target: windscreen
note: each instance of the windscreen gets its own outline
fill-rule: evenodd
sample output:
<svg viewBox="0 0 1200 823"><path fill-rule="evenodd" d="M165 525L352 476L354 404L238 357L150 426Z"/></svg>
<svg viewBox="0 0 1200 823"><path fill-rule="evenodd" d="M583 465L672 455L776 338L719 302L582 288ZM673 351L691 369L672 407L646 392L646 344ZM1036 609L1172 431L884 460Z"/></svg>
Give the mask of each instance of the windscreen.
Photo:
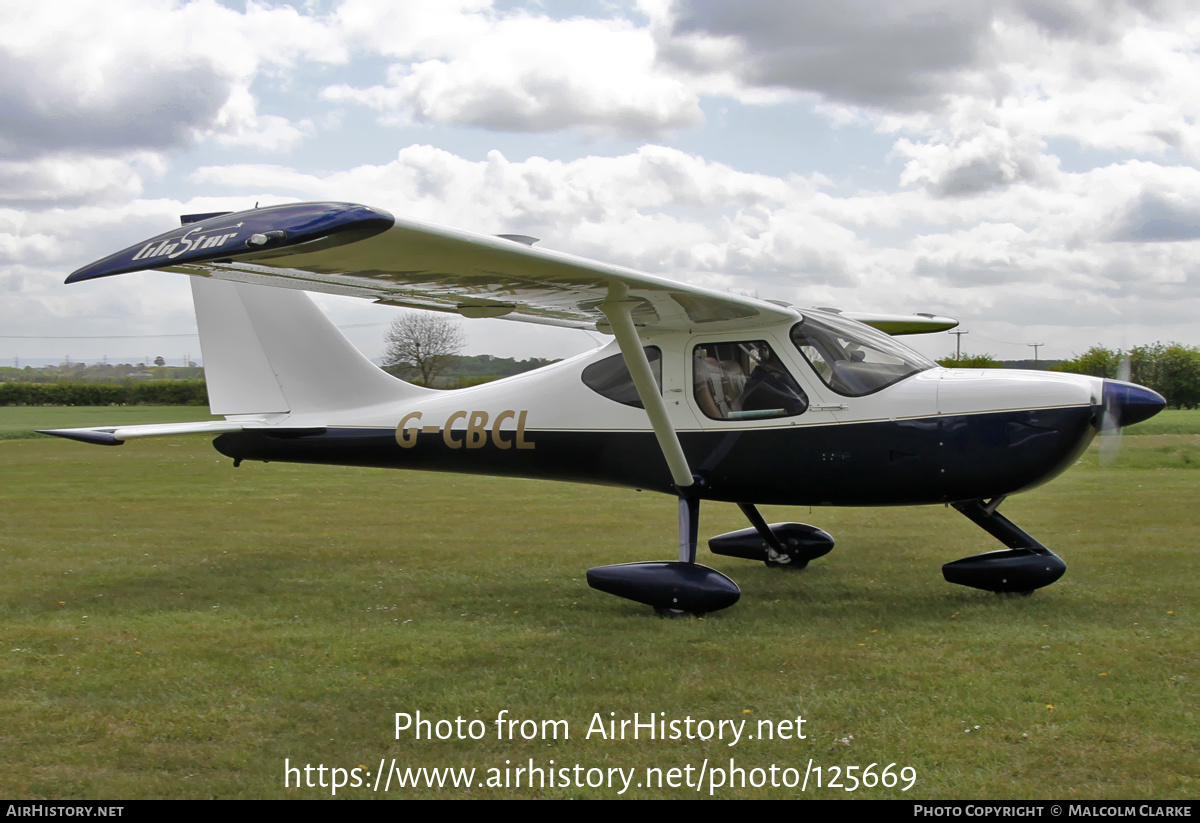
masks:
<svg viewBox="0 0 1200 823"><path fill-rule="evenodd" d="M792 341L824 383L835 392L847 396L862 396L878 391L911 375L935 367L935 363L883 333L866 325L831 314L805 311L805 318L791 330Z"/></svg>

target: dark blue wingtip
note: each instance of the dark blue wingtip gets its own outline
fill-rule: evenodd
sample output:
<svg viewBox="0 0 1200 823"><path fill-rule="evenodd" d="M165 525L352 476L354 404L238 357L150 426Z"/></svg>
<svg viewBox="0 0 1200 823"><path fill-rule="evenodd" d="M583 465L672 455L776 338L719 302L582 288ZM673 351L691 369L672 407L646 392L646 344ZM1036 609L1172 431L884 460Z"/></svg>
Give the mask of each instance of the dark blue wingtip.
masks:
<svg viewBox="0 0 1200 823"><path fill-rule="evenodd" d="M138 271L225 260L238 256L279 249L337 236L335 242L349 243L379 234L394 225L395 218L386 211L349 203L319 202L286 204L234 213L218 214L208 219L191 222L78 269L65 279L67 284L103 277Z"/></svg>
<svg viewBox="0 0 1200 823"><path fill-rule="evenodd" d="M92 444L111 446L123 445L126 441L117 439L112 433L106 432L82 429L69 429L65 430L36 430L40 434L50 435Z"/></svg>
<svg viewBox="0 0 1200 823"><path fill-rule="evenodd" d="M1103 405L1106 414L1112 409L1119 427L1129 426L1151 418L1166 407L1166 400L1156 392L1140 385L1106 378L1104 382Z"/></svg>

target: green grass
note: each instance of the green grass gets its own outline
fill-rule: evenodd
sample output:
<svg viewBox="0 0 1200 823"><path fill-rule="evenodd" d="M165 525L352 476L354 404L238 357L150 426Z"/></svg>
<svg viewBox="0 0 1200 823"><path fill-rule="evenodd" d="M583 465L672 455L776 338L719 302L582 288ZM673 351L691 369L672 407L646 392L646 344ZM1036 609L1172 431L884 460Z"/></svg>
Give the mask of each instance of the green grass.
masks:
<svg viewBox="0 0 1200 823"><path fill-rule="evenodd" d="M1125 429L1125 434L1133 436L1144 435L1185 434L1200 434L1200 410L1167 409L1148 420Z"/></svg>
<svg viewBox="0 0 1200 823"><path fill-rule="evenodd" d="M911 765L918 777L912 791L808 789L809 797L1008 798L1195 798L1200 761L1195 742L1200 700L1195 532L1200 473L1173 468L1152 438L1129 437L1117 465L1100 469L1093 448L1067 476L1005 503L1004 513L1061 554L1070 567L1064 580L1028 598L1003 598L942 582L941 563L999 546L965 519L946 508L767 510L768 520L796 519L826 527L839 540L835 552L797 573L703 553L700 560L731 575L744 590L740 604L702 620L660 620L643 607L588 589L587 567L675 555L675 502L667 497L594 487L450 475L249 463L236 470L202 438L151 441L104 449L56 440L0 441L3 579L0 583L0 795L25 798L325 797L329 789L284 789L284 761L376 770L382 757L404 766L500 768L522 764L665 769L736 762L740 767ZM596 712L751 721L805 718L806 740L721 742L583 739ZM495 740L494 725L480 741L395 739L393 713L419 711L428 719L567 719L570 740ZM614 797L610 788L393 790L390 797ZM702 536L745 526L735 506L705 504ZM798 789L717 789L717 797L797 797ZM693 789L634 789L626 797L695 797ZM346 789L338 797L373 797L366 788Z"/></svg>

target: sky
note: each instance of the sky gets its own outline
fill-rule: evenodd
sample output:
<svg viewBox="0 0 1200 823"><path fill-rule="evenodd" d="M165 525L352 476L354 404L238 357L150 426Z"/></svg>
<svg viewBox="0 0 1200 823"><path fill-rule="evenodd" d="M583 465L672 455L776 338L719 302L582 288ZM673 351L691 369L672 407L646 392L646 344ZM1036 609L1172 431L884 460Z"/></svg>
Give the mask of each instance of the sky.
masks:
<svg viewBox="0 0 1200 823"><path fill-rule="evenodd" d="M151 271L65 286L62 280L78 267L178 225L178 215L308 200L357 202L463 230L534 235L543 246L708 287L809 306L898 313L932 312L961 320L963 351L1009 359L1070 357L1093 346L1126 347L1163 340L1200 346L1200 15L1187 0L855 0L783 3L767 0L490 0L274 2L44 0L0 3L0 364L201 359L186 276ZM464 321L470 355L563 357L595 347L602 335L500 320ZM367 356L379 358L387 325L399 310L323 295L317 301ZM905 339L932 357L952 353L956 339L944 334Z"/></svg>

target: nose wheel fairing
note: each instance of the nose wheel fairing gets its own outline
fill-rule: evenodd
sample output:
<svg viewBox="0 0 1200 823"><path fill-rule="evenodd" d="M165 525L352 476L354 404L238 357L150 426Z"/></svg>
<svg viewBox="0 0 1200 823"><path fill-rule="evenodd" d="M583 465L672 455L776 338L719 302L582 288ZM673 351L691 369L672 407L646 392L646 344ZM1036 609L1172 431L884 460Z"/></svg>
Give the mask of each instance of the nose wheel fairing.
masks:
<svg viewBox="0 0 1200 823"><path fill-rule="evenodd" d="M955 509L1006 545L1008 549L970 556L944 565L943 576L948 582L998 593L1028 593L1056 582L1065 573L1066 565L1062 559L1014 524L996 510L1004 498L998 498L986 503L980 500L952 504Z"/></svg>

